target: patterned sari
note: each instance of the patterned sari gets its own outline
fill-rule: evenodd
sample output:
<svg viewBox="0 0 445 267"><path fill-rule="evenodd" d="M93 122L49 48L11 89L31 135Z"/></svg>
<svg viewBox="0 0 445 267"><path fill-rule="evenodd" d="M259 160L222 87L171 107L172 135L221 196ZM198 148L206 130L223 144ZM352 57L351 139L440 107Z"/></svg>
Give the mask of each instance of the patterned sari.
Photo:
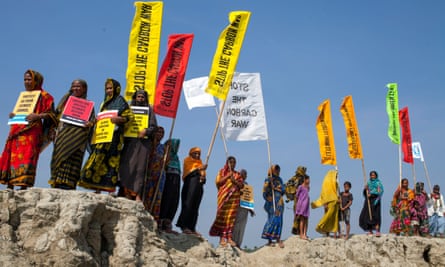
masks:
<svg viewBox="0 0 445 267"><path fill-rule="evenodd" d="M265 200L264 209L267 213L267 220L264 226L261 238L270 240L279 240L281 237L283 219L284 205L284 200L283 196L285 193L285 186L282 180L279 176L272 175L272 176L265 179L263 187L263 197ZM272 183L274 190L272 190Z"/></svg>
<svg viewBox="0 0 445 267"><path fill-rule="evenodd" d="M392 201L390 214L394 217L390 227L390 232L399 235L401 234L406 235L412 235L411 217L410 210L411 205L414 198L414 194L413 190L409 189L403 190L399 193L395 193Z"/></svg>
<svg viewBox="0 0 445 267"><path fill-rule="evenodd" d="M215 220L210 229L209 234L211 236L219 236L225 238L231 239L234 225L236 217L236 213L238 209L240 201L240 189L243 185L243 179L240 173L234 170L230 170L228 163L226 163L224 167L219 171L216 179L217 189L218 187L217 202L217 211ZM222 181L222 177L223 178L230 174L231 171L235 182L230 179L226 179L225 181Z"/></svg>
<svg viewBox="0 0 445 267"><path fill-rule="evenodd" d="M120 159L120 155L123 148L124 136L123 137L124 128L124 124L116 124L115 127L113 137L111 142L92 145L92 151L82 170L78 185L85 188L110 192L114 192L116 188L118 177ZM126 123L132 120L134 116L130 109L128 104L123 97L119 95L121 88L119 82L112 79L107 79L105 86L108 82L112 82L113 86L113 95L109 96L105 93L105 99L101 106L100 111L114 110L118 110L118 116L126 118Z"/></svg>
<svg viewBox="0 0 445 267"><path fill-rule="evenodd" d="M51 162L51 176L48 182L53 188L70 189L76 189L77 183L80 175L83 159L91 128L66 123L59 121L59 125L58 127L56 140L54 142L54 147ZM59 120L64 109L68 99L72 94L71 89L61 100L56 109L56 113ZM95 117L93 110L89 120L94 122ZM86 99L87 95L87 90L81 98Z"/></svg>
<svg viewBox="0 0 445 267"><path fill-rule="evenodd" d="M35 114L45 114L45 119L31 122L27 125L21 124L15 124L11 125L10 129L4 149L0 159L0 183L6 184L10 186L17 186L30 187L34 186L37 166L40 153L49 142L49 133L57 122L54 113L54 108L53 97L48 93L42 89L43 77L40 73L29 69L26 73L30 74L35 84L34 89L41 92L34 111Z"/></svg>

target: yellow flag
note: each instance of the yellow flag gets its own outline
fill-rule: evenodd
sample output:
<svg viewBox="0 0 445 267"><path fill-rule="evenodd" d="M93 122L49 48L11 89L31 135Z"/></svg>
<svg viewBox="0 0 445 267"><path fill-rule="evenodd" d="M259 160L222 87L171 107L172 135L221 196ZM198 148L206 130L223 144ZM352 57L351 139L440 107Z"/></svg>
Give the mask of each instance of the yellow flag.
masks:
<svg viewBox="0 0 445 267"><path fill-rule="evenodd" d="M239 55L250 18L250 12L246 11L234 11L229 14L229 24L220 35L216 51L214 55L212 66L209 76L206 92L222 100L226 99L237 63Z"/></svg>
<svg viewBox="0 0 445 267"><path fill-rule="evenodd" d="M349 157L353 159L363 159L362 149L360 139L358 127L356 121L355 113L353 103L352 96L350 95L344 98L340 108L344 121L346 131L348 146Z"/></svg>
<svg viewBox="0 0 445 267"><path fill-rule="evenodd" d="M124 97L128 101L130 101L134 92L138 90L145 90L149 95L149 103L152 104L154 100L154 93L156 88L161 29L162 23L162 16L163 2L135 2L136 9L130 34L128 49L128 64L126 76L126 88Z"/></svg>
<svg viewBox="0 0 445 267"><path fill-rule="evenodd" d="M323 103L319 105L318 109L320 112L316 122L316 126L319 143L320 148L321 162L323 164L336 165L336 154L332 127L331 114L330 103L329 99L323 102Z"/></svg>

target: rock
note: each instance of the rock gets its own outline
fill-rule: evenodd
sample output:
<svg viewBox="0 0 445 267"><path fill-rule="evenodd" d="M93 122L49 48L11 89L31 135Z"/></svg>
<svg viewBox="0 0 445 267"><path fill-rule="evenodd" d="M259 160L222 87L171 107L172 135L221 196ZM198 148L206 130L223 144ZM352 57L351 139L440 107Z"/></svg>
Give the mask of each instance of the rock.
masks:
<svg viewBox="0 0 445 267"><path fill-rule="evenodd" d="M384 235L380 238L361 235L354 235L348 240L328 238L318 238L311 241L302 240L294 236L285 241L285 248L273 247L262 247L251 254L230 246L213 248L211 244L203 238L192 235L161 233L157 232L157 226L151 215L145 211L142 204L122 198L115 198L111 196L77 191L32 188L20 191L4 190L0 193L0 266L83 266L191 266L195 267L214 266L325 266L445 266L445 239L413 237L397 237L393 235Z"/></svg>

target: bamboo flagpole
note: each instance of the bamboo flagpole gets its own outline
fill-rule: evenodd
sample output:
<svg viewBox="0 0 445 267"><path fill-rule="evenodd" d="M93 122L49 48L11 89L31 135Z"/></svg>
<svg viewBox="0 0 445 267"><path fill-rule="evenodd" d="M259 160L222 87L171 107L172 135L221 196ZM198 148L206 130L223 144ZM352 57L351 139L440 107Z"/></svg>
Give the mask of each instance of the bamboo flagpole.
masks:
<svg viewBox="0 0 445 267"><path fill-rule="evenodd" d="M430 191L431 193L432 191L432 187L428 171L424 158L420 142L412 142L412 150L413 158L418 159L423 163L423 167Z"/></svg>

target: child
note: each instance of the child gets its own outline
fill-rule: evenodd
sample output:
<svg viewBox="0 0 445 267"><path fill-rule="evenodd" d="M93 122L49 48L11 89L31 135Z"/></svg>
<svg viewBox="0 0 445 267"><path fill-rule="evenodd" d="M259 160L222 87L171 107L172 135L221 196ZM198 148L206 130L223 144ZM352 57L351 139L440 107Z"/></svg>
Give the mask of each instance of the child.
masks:
<svg viewBox="0 0 445 267"><path fill-rule="evenodd" d="M341 204L339 212L339 219L340 225L342 221L344 221L346 226L346 232L344 237L346 241L349 237L350 229L350 207L352 204L353 198L352 193L349 192L351 188L351 183L347 180L344 184L344 192L340 192L340 204ZM340 229L340 233L341 235L341 231ZM341 229L341 227L338 228Z"/></svg>
<svg viewBox="0 0 445 267"><path fill-rule="evenodd" d="M299 219L299 234L301 239L306 240L310 240L307 236L308 221L309 213L309 206L310 202L309 195L309 191L310 177L306 175L304 178L304 180L303 184L299 186L296 192L295 198L297 201L296 209L295 214Z"/></svg>

